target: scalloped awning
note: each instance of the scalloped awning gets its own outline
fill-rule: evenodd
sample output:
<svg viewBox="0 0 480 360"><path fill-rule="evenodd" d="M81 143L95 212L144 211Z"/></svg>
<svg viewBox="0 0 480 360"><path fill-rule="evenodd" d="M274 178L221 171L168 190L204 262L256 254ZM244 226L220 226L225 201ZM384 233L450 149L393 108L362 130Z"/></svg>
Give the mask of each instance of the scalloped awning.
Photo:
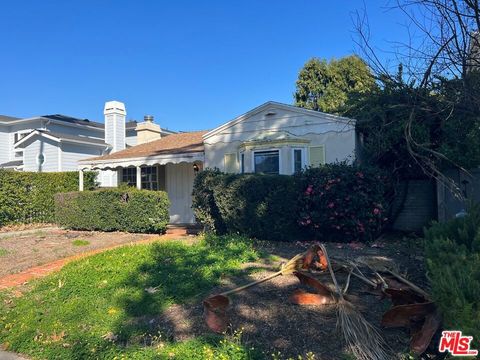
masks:
<svg viewBox="0 0 480 360"><path fill-rule="evenodd" d="M142 144L117 152L99 157L90 158L79 161L79 169L84 170L99 170L114 169L122 167L162 165L170 163L178 164L184 162L190 163L204 161L204 146L202 137L207 131L199 131L174 134L166 136L158 140Z"/></svg>

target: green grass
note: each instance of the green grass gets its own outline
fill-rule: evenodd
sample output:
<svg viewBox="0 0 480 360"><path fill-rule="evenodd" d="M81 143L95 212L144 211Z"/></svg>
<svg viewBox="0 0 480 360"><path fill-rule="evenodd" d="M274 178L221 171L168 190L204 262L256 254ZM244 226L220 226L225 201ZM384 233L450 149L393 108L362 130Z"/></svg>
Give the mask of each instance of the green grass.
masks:
<svg viewBox="0 0 480 360"><path fill-rule="evenodd" d="M2 248L0 248L0 257L5 256L9 253L6 249Z"/></svg>
<svg viewBox="0 0 480 360"><path fill-rule="evenodd" d="M173 357L179 359L255 359L255 353L241 345L238 335L232 338L209 336L179 343L169 341L167 334L162 334L162 329L155 328L150 322L172 304L197 304L213 286L218 285L221 277L239 275L241 263L255 261L260 256L247 240L234 236L219 238L208 237L197 244L188 246L178 241L162 242L147 245L127 246L102 253L68 264L59 272L35 282L31 290L21 297L4 300L10 295L0 292L0 342L10 350L26 354L39 359L122 359L169 359ZM115 342L104 338L107 333L116 336ZM157 289L151 293L144 290L151 287Z"/></svg>
<svg viewBox="0 0 480 360"><path fill-rule="evenodd" d="M90 242L86 240L78 239L73 241L72 240L72 245L77 246L86 246L90 244Z"/></svg>

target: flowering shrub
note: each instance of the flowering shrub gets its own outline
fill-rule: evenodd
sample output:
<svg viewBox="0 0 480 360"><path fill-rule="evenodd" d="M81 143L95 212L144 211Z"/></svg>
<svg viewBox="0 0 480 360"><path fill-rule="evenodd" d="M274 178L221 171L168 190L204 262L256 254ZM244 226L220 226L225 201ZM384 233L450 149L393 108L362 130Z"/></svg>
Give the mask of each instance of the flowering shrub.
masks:
<svg viewBox="0 0 480 360"><path fill-rule="evenodd" d="M387 199L391 189L391 184L389 178L377 168L352 166L342 163L328 164L319 168L309 168L297 176L299 186L301 192L298 204L299 225L307 229L319 239L345 242L350 241L369 241L379 234L388 220L387 211L389 207Z"/></svg>

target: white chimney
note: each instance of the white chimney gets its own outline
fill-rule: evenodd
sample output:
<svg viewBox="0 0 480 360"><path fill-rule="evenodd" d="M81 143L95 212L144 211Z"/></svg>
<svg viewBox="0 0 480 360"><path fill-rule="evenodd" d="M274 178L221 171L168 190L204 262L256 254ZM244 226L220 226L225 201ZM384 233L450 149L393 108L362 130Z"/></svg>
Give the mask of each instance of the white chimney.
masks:
<svg viewBox="0 0 480 360"><path fill-rule="evenodd" d="M125 149L125 127L126 113L125 106L122 102L116 101L110 101L105 103L104 111L105 119L105 143L109 144L112 148L112 153Z"/></svg>

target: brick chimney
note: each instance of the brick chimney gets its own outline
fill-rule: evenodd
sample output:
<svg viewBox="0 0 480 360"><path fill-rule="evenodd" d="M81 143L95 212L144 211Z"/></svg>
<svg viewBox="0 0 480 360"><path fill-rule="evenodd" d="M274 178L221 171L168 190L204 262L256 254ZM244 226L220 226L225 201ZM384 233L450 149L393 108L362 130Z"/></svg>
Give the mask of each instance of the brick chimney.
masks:
<svg viewBox="0 0 480 360"><path fill-rule="evenodd" d="M154 118L150 115L146 115L144 118L144 122L137 124L136 130L137 134L137 144L147 143L161 138L161 129L159 125L153 122Z"/></svg>
<svg viewBox="0 0 480 360"><path fill-rule="evenodd" d="M105 103L104 111L105 121L105 143L109 144L112 148L112 153L125 149L125 127L126 113L125 106L122 102L116 101L110 101Z"/></svg>

